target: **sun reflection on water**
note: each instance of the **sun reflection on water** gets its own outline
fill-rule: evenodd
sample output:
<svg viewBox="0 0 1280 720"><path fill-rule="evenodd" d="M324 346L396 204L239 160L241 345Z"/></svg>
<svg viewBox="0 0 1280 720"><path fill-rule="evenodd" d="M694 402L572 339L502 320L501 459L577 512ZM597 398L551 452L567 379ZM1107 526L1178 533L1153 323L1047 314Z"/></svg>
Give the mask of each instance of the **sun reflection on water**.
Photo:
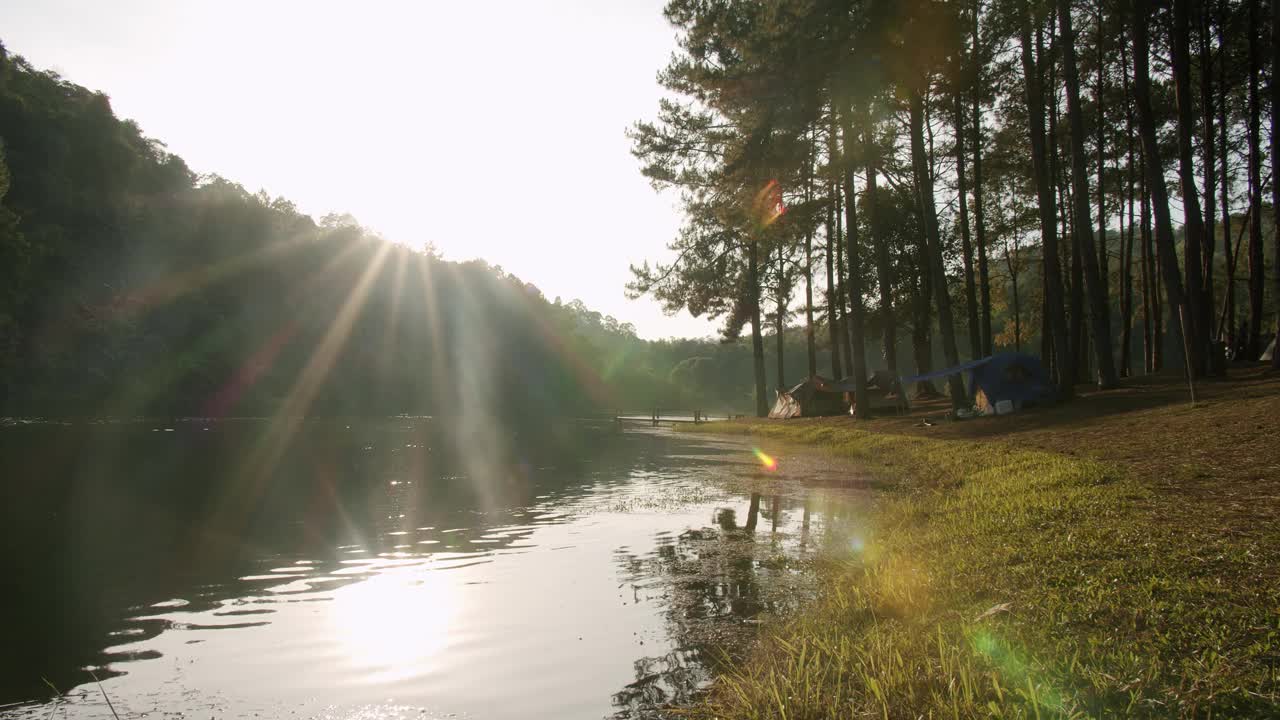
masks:
<svg viewBox="0 0 1280 720"><path fill-rule="evenodd" d="M458 588L450 573L419 568L387 572L337 591L329 607L330 617L343 654L349 664L366 673L368 682L384 682L428 672L451 640L451 631L459 609Z"/></svg>

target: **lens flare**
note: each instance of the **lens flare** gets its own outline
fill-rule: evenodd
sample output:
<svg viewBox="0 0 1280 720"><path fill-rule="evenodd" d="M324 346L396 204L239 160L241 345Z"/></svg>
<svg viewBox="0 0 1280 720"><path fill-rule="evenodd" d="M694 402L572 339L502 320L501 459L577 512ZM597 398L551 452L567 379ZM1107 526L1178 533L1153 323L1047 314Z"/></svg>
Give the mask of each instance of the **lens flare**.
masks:
<svg viewBox="0 0 1280 720"><path fill-rule="evenodd" d="M769 471L775 471L777 468L777 460L773 457L765 453L758 448L753 448L753 452L760 461L764 468Z"/></svg>
<svg viewBox="0 0 1280 720"><path fill-rule="evenodd" d="M786 207L783 199L781 186L777 180L770 180L756 195L754 199L754 208L757 222L763 227L769 227L786 212Z"/></svg>
<svg viewBox="0 0 1280 720"><path fill-rule="evenodd" d="M1035 704L1046 709L1054 715L1063 714L1066 708L1062 693L1047 681L1034 677L1033 667L1023 659L1013 646L996 635L991 629L983 628L970 636L971 646L993 664L1009 687L1026 686L1027 690L1025 696Z"/></svg>

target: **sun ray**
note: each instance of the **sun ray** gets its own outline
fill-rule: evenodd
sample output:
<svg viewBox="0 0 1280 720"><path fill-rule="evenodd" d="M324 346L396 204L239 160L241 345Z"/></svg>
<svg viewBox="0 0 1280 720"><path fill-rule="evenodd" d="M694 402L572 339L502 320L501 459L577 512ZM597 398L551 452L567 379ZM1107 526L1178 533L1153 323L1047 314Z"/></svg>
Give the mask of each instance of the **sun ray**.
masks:
<svg viewBox="0 0 1280 720"><path fill-rule="evenodd" d="M202 416L216 418L225 417L244 395L250 389L272 368L279 355L295 337L299 329L299 323L294 319L266 340L214 394L206 403L202 412Z"/></svg>
<svg viewBox="0 0 1280 720"><path fill-rule="evenodd" d="M154 410L150 403L172 391L174 383L183 379L186 359L199 357L202 353L216 348L225 340L231 326L227 324L216 324L200 337L189 341L181 352L165 353L153 357L151 366L130 369L130 382L118 382L113 392L102 404L99 413L107 416L132 417ZM290 297L290 303L310 296L323 281L336 272L341 265L360 246L352 244L328 260L323 268L301 284ZM274 339L281 330L271 335ZM262 353L265 346L256 352ZM273 342L269 337L266 344ZM226 382L234 382L233 377Z"/></svg>
<svg viewBox="0 0 1280 720"><path fill-rule="evenodd" d="M373 286L374 281L391 247L389 243L379 242L377 250L349 293L343 305L292 386L280 408L272 418L265 432L235 477L235 482L229 484L211 518L216 528L226 525L230 520L245 521L249 510L257 501L263 487L288 449L328 375L337 360ZM333 269L332 262L326 271Z"/></svg>
<svg viewBox="0 0 1280 720"><path fill-rule="evenodd" d="M435 272L438 265L433 258L420 256L418 267L422 279L423 295L422 299L424 311L426 315L428 350L429 359L427 363L429 378L427 390L433 407L441 407L437 393L448 386L445 371L447 364L447 358L444 351L444 334L439 305L438 286L435 280Z"/></svg>
<svg viewBox="0 0 1280 720"><path fill-rule="evenodd" d="M380 383L385 383L394 364L402 359L397 357L401 303L404 287L409 252L404 247L397 247L395 251L396 257L390 296L391 305L385 321L380 354L377 358L378 371L377 376Z"/></svg>
<svg viewBox="0 0 1280 720"><path fill-rule="evenodd" d="M139 288L124 291L111 299L107 305L97 309L101 314L140 316L164 306L184 296L195 293L221 281L258 267L267 267L281 256L303 246L308 236L299 234L282 241L272 242L247 253L235 256L191 270L169 274L155 279Z"/></svg>
<svg viewBox="0 0 1280 720"><path fill-rule="evenodd" d="M261 464L260 470L268 474L287 448L300 423L304 420L315 398L337 360L373 286L374 281L391 247L388 243L380 242L374 256L359 278L319 344L287 395L281 409L276 413L264 443L265 450L251 465Z"/></svg>

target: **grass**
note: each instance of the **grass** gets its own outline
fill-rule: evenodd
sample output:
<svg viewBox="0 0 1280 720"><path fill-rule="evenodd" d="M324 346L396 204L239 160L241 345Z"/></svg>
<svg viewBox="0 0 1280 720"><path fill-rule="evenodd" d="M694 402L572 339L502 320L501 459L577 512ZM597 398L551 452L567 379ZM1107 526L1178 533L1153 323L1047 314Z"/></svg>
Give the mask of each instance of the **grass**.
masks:
<svg viewBox="0 0 1280 720"><path fill-rule="evenodd" d="M1280 413L1280 381L1255 373L1205 389L1206 401L1192 409L1180 401L1177 378L1152 380L1023 417L921 427L916 417L853 424L847 419L712 424L698 430L753 435L762 443L800 443L853 459L879 482L866 542L820 567L820 598L809 610L767 625L753 654L722 675L694 716L737 718L1056 717L1280 716L1280 523L1276 522L1280 461L1274 429Z"/></svg>

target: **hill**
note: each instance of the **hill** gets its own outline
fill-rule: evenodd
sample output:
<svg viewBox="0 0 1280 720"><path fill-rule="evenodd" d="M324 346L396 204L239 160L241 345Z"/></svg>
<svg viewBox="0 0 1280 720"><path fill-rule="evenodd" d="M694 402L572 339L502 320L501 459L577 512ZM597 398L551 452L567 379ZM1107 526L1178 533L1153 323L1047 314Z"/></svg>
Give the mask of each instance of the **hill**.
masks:
<svg viewBox="0 0 1280 720"><path fill-rule="evenodd" d="M707 340L645 342L629 327L573 301L548 300L534 287L485 262L448 262L429 249L413 249L376 236L348 215L305 216L287 199L254 192L218 175L199 175L132 121L116 118L108 98L5 53L0 45L0 416L41 416L432 414L481 409L495 417L578 415L603 408L656 406L734 409L747 405L750 348Z"/></svg>

